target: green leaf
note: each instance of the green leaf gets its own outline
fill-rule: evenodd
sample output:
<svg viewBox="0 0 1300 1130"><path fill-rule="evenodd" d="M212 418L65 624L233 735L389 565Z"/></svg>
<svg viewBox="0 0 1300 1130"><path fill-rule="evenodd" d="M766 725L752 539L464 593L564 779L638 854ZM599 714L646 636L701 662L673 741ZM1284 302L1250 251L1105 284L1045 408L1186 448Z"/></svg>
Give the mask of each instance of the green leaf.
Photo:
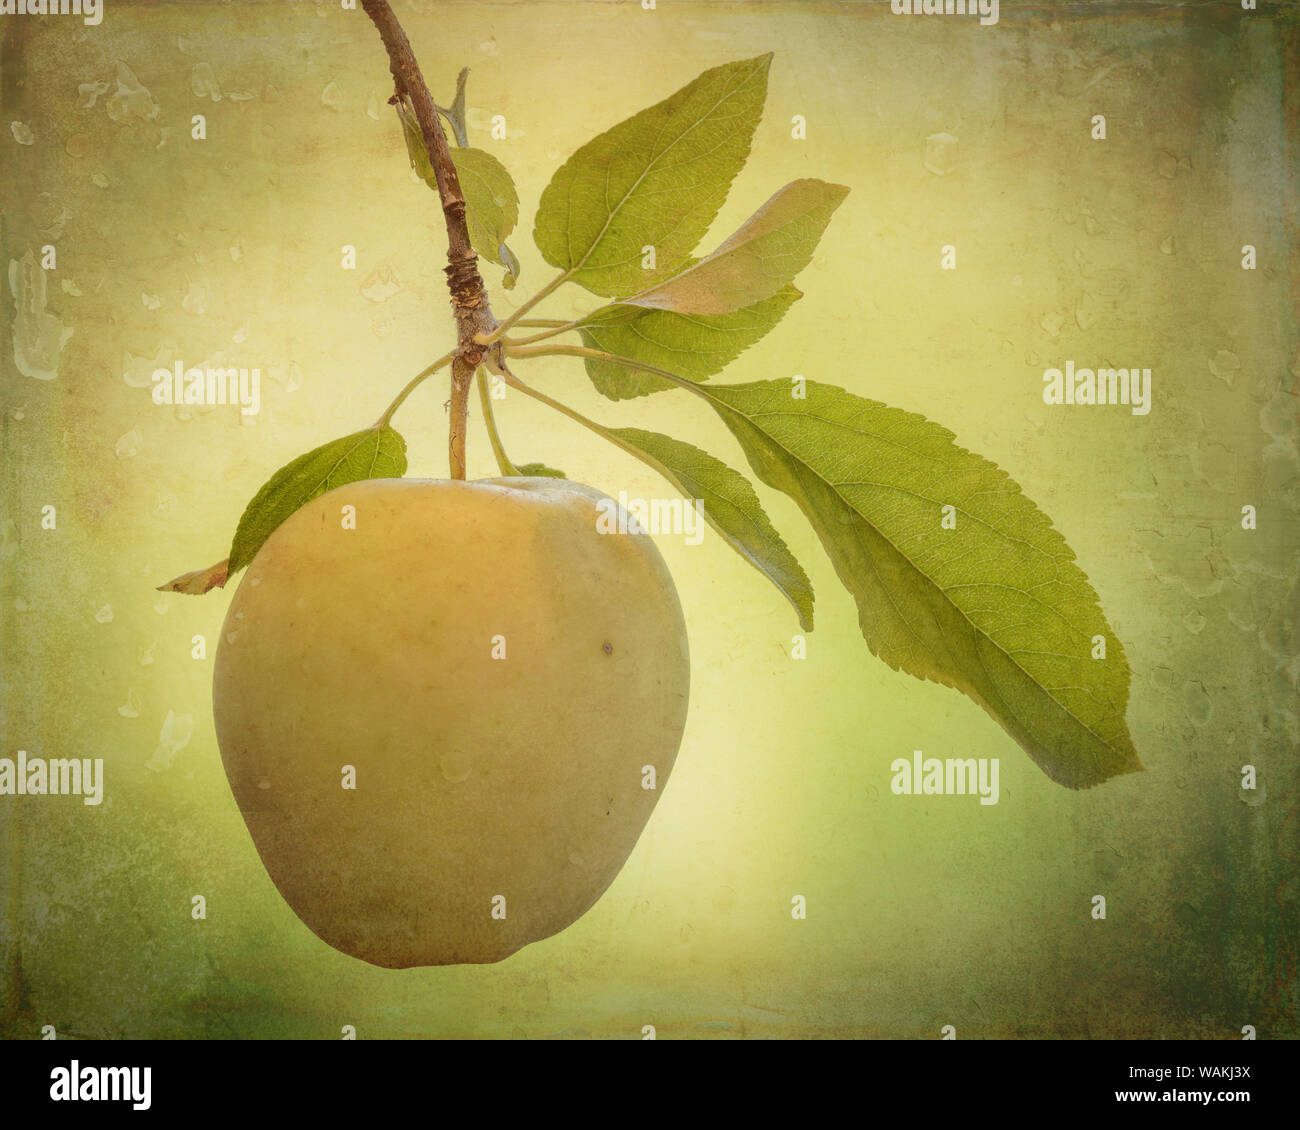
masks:
<svg viewBox="0 0 1300 1130"><path fill-rule="evenodd" d="M743 557L776 584L795 609L802 627L811 631L813 621L813 592L808 578L766 516L750 483L741 475L711 455L691 445L664 435L635 428L609 429L527 385L519 384L519 390L559 411L647 464L673 484L688 500L701 502L705 520Z"/></svg>
<svg viewBox="0 0 1300 1130"><path fill-rule="evenodd" d="M787 285L777 294L753 305L727 314L708 316L690 315L618 305L600 308L579 330L585 345L660 367L697 381L713 376L772 329L801 294L793 285ZM613 400L627 399L674 387L672 383L660 377L589 357L585 362L588 375L599 392Z"/></svg>
<svg viewBox="0 0 1300 1130"><path fill-rule="evenodd" d="M518 262L504 245L504 241L514 229L518 219L518 198L512 178L503 164L492 154L476 148L458 148L450 150L466 201L468 229L473 248L487 260L505 266L511 278L506 287L512 286L518 274Z"/></svg>
<svg viewBox="0 0 1300 1130"><path fill-rule="evenodd" d="M274 530L295 511L313 499L337 487L366 479L402 477L407 467L405 440L393 429L387 425L372 427L331 441L295 459L278 470L260 489L244 511L235 534L230 555L228 573L232 574L248 564Z"/></svg>
<svg viewBox="0 0 1300 1130"><path fill-rule="evenodd" d="M1009 477L991 462L956 445L951 432L921 417L814 382L806 382L806 399L796 399L788 383L771 381L729 386L691 386L711 403L739 441L761 481L793 497L813 524L841 579L857 601L861 628L871 650L896 669L959 689L986 709L1051 778L1074 789L1142 768L1126 727L1129 669L1121 646L1098 606L1098 599L1061 535ZM1095 635L1106 640L1106 658L1091 658ZM955 507L956 528L942 528L945 505Z"/></svg>
<svg viewBox="0 0 1300 1130"><path fill-rule="evenodd" d="M504 242L518 222L518 194L509 172L497 158L483 150L462 147L449 149L466 203L466 218L471 244L476 252L488 261L502 265L507 271L502 283L507 290L513 288L519 275L518 260ZM437 193L437 181L413 107L406 100L395 102L412 168ZM465 70L458 88L458 103L463 114L463 82ZM459 138L462 124L450 118Z"/></svg>
<svg viewBox="0 0 1300 1130"><path fill-rule="evenodd" d="M778 293L808 264L832 215L850 191L847 187L813 179L794 180L772 196L748 221L712 253L675 276L625 300L627 304L685 314L720 315L749 307Z"/></svg>
<svg viewBox="0 0 1300 1130"><path fill-rule="evenodd" d="M689 500L700 500L705 520L746 560L771 580L793 605L803 630L812 630L814 596L810 580L769 520L749 480L710 454L692 445L658 433L635 428L599 429L660 472Z"/></svg>
<svg viewBox="0 0 1300 1130"><path fill-rule="evenodd" d="M716 216L737 173L745 163L765 99L771 54L712 68L663 101L627 119L583 146L558 169L541 198L533 237L547 262L571 273L574 280L598 295L626 297L679 270ZM645 246L654 246L658 269L649 273L641 265Z"/></svg>
<svg viewBox="0 0 1300 1130"><path fill-rule="evenodd" d="M541 463L520 464L516 469L520 476L533 477L567 478L564 472L550 468Z"/></svg>
<svg viewBox="0 0 1300 1130"><path fill-rule="evenodd" d="M436 192L438 191L435 171L432 166L414 108L406 97L393 103L403 129L403 135L411 165L421 179Z"/></svg>

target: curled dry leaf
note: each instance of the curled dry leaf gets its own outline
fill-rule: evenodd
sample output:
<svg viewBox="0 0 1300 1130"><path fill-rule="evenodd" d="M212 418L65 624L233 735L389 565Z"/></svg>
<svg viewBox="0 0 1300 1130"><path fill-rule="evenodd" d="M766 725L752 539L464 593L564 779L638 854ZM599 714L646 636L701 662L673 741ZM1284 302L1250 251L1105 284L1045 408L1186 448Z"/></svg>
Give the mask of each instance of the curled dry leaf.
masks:
<svg viewBox="0 0 1300 1130"><path fill-rule="evenodd" d="M223 587L228 579L229 567L229 559L225 559L206 568L185 573L158 587L158 591L168 591L194 595L201 595L216 587Z"/></svg>

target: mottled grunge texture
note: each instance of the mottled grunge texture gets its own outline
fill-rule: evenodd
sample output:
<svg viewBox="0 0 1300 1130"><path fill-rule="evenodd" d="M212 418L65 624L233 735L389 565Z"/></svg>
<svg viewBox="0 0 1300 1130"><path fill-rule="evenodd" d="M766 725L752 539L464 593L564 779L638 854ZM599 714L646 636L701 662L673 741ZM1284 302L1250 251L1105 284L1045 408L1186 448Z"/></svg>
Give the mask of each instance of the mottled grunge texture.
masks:
<svg viewBox="0 0 1300 1130"><path fill-rule="evenodd" d="M556 166L586 140L719 63L775 50L770 93L751 157L704 246L714 247L781 184L804 175L851 186L782 324L719 380L819 379L933 418L1010 473L1061 529L1095 588L1133 668L1128 724L1146 770L1076 793L1052 783L980 708L954 692L889 670L863 645L853 604L794 505L764 488L769 513L811 575L819 600L806 660L791 658L795 619L779 595L717 539L660 538L687 616L694 670L690 719L673 778L626 868L575 926L496 965L386 971L333 952L296 919L266 876L225 781L212 730L211 657L230 594L161 595L155 585L223 557L242 508L275 466L373 420L404 381L451 345L436 201L408 169L382 46L365 16L334 3L105 3L103 21L3 16L2 584L3 755L104 758L103 804L66 797L0 797L0 1032L31 1039L48 1023L68 1037L336 1037L348 1023L363 1037L625 1037L843 1037L1110 1037L1297 1037L1296 375L1297 9L1281 3L1002 3L995 27L964 17L896 16L880 3L406 3L395 5L440 101L469 65L469 139L506 163L520 191L519 288L484 270L499 315L552 277L530 239L536 202ZM513 394L498 411L512 449L613 494L664 494L649 469ZM613 404L595 395L576 361L531 364L529 378L605 424L669 431L744 466L724 426L683 393ZM149 374L176 363L261 366L261 411L153 405ZM894 795L889 765L913 753L1001 759L1001 799ZM1152 410L1044 404L1043 370L1066 365L1150 367ZM412 475L445 475L445 382L430 382L402 410ZM495 471L477 418L468 449L472 476ZM544 312L563 319L590 307L590 298L561 291ZM357 248L357 270L339 269L344 245Z"/></svg>

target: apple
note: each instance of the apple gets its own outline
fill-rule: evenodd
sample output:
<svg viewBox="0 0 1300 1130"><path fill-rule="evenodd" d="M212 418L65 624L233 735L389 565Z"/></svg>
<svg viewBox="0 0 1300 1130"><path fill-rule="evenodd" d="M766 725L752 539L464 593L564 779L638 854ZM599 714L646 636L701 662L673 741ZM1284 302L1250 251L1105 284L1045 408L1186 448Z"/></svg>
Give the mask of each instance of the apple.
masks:
<svg viewBox="0 0 1300 1130"><path fill-rule="evenodd" d="M214 664L214 716L221 755L233 794L272 881L305 925L334 948L385 968L497 961L568 926L593 905L625 863L669 777L684 729L689 689L688 639L674 583L649 535L598 533L598 518L613 502L594 489L562 479L518 477L480 481L365 480L328 492L301 507L277 528L256 554L229 606Z"/></svg>

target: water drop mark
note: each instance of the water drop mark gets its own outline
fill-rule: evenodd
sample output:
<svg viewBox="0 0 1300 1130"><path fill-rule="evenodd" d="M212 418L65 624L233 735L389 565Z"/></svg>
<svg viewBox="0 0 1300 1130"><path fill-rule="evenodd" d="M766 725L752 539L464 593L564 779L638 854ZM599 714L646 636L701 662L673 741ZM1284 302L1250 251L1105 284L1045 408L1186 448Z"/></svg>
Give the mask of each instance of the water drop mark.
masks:
<svg viewBox="0 0 1300 1130"><path fill-rule="evenodd" d="M194 95L199 98L209 97L214 103L220 102L222 97L221 88L214 74L211 64L202 60L194 65L191 76L191 88Z"/></svg>
<svg viewBox="0 0 1300 1130"><path fill-rule="evenodd" d="M178 501L177 497L169 492L158 492L155 497L155 503L153 509L154 516L168 521L176 512Z"/></svg>
<svg viewBox="0 0 1300 1130"><path fill-rule="evenodd" d="M15 364L24 375L40 380L51 380L57 378L59 358L62 348L73 335L73 330L65 326L57 316L46 309L47 293L47 273L40 268L30 247L21 260L10 260L8 272L9 288L15 304L15 315L13 323L13 353Z"/></svg>
<svg viewBox="0 0 1300 1130"><path fill-rule="evenodd" d="M97 82L79 84L77 107L82 109L94 108L98 98L109 90L110 84L105 81L95 81Z"/></svg>
<svg viewBox="0 0 1300 1130"><path fill-rule="evenodd" d="M133 427L130 431L123 434L117 441L115 445L115 455L120 459L132 458L138 454L143 440L142 435L138 428Z"/></svg>
<svg viewBox="0 0 1300 1130"><path fill-rule="evenodd" d="M184 311L188 313L201 316L206 313L210 297L210 293L206 282L188 280L188 290L181 304Z"/></svg>
<svg viewBox="0 0 1300 1130"><path fill-rule="evenodd" d="M391 267L385 266L374 271L365 279L361 288L361 294L368 300L374 303L383 303L402 291L402 286L395 273Z"/></svg>
<svg viewBox="0 0 1300 1130"><path fill-rule="evenodd" d="M162 771L167 769L177 754L189 744L194 732L194 714L177 715L174 711L169 710L160 732L159 742L150 758L145 762L145 767L154 771Z"/></svg>
<svg viewBox="0 0 1300 1130"><path fill-rule="evenodd" d="M1206 361L1210 372L1221 380L1230 388L1234 385L1237 373L1240 368L1240 360L1236 354L1228 350L1218 350Z"/></svg>
<svg viewBox="0 0 1300 1130"><path fill-rule="evenodd" d="M1213 712L1211 698L1202 683L1189 681L1184 687L1182 693L1184 710L1189 720L1199 728L1203 728L1209 721Z"/></svg>
<svg viewBox="0 0 1300 1130"><path fill-rule="evenodd" d="M1075 321L1079 328L1086 331L1096 323L1097 317L1095 299L1087 292L1083 292L1076 306L1075 313Z"/></svg>
<svg viewBox="0 0 1300 1130"><path fill-rule="evenodd" d="M464 754L457 752L449 752L442 755L439 761L440 771L446 780L453 783L462 783L470 777L473 767L469 758Z"/></svg>
<svg viewBox="0 0 1300 1130"><path fill-rule="evenodd" d="M151 388L153 384L152 374L159 368L170 369L179 352L174 342L163 340L152 357L125 352L123 359L123 380L131 388Z"/></svg>
<svg viewBox="0 0 1300 1130"><path fill-rule="evenodd" d="M944 176L952 172L956 164L959 138L947 132L940 132L926 137L925 144L924 167L934 175Z"/></svg>
<svg viewBox="0 0 1300 1130"><path fill-rule="evenodd" d="M116 89L106 102L107 115L115 122L128 125L138 121L151 121L158 117L160 110L159 104L126 63L118 60L116 67Z"/></svg>

